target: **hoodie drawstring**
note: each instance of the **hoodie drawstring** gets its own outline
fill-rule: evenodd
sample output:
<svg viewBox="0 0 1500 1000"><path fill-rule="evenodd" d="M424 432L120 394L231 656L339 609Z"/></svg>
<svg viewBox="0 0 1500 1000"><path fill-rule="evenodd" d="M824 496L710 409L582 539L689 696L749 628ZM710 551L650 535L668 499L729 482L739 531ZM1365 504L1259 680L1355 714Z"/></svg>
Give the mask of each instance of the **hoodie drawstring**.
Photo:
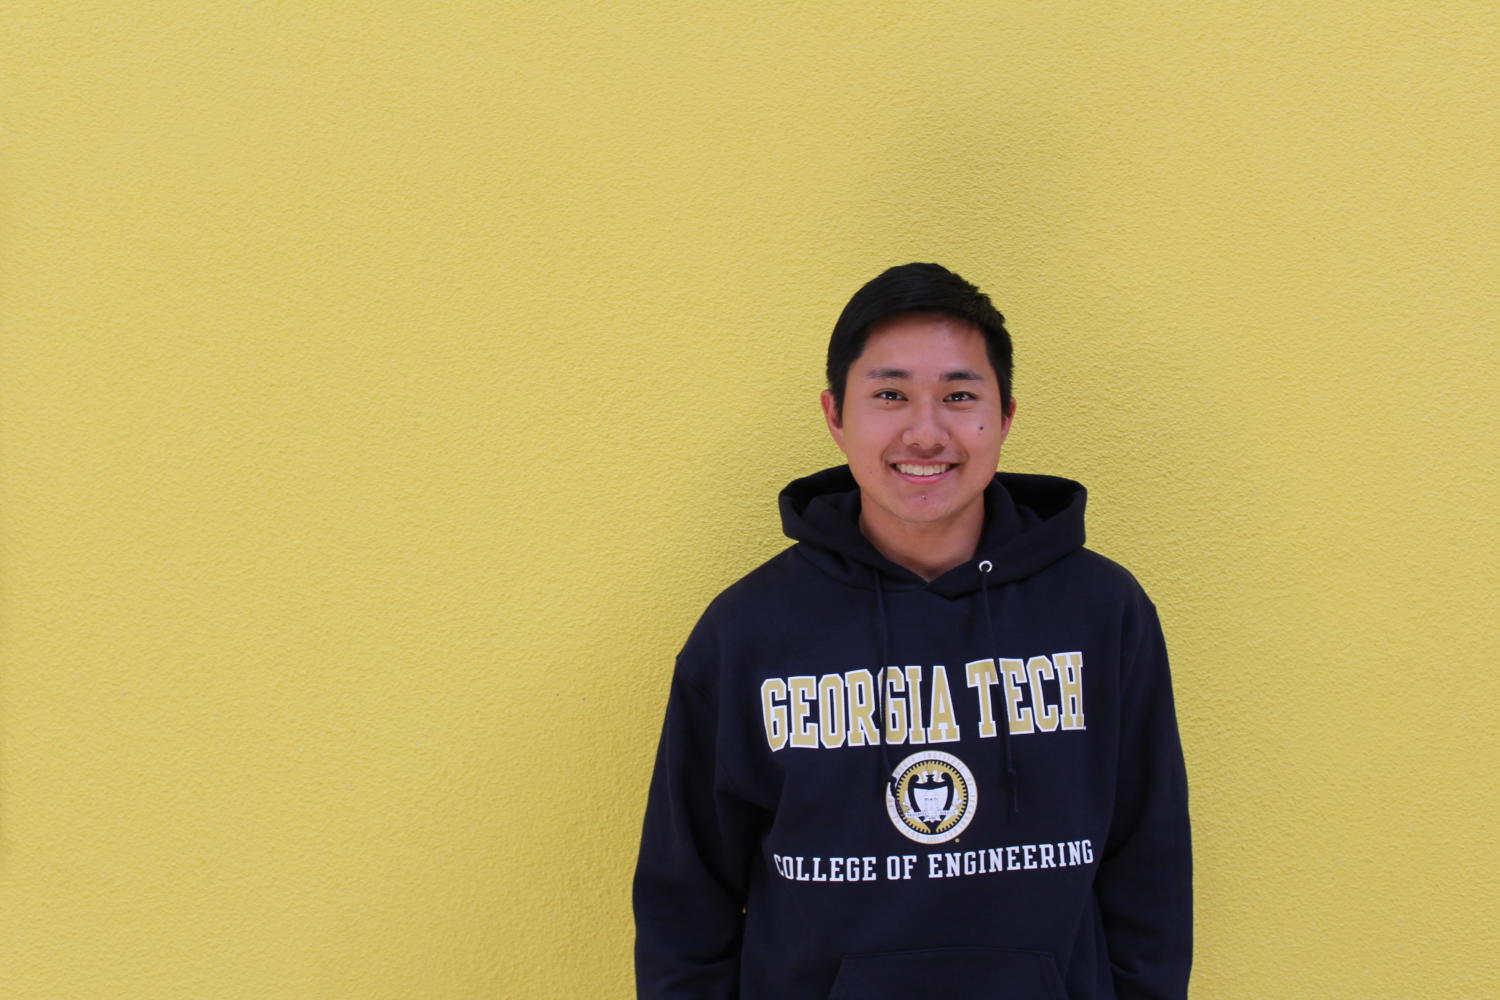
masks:
<svg viewBox="0 0 1500 1000"><path fill-rule="evenodd" d="M889 624L881 575L877 569L873 574L880 653L877 670L877 736L881 748L880 761L886 773L885 780L892 796L896 795L897 776L890 752L890 744L885 738L887 725L886 692L889 681L888 672L891 667L889 649ZM1010 814L1019 814L1019 778L1014 765L1008 701L1002 696L1001 726L1003 759ZM993 570L992 560L984 559L978 563L981 605L991 654L998 670L1000 666L999 648L990 605L992 596L989 586L989 575ZM1005 680L1001 677L1002 691Z"/></svg>
<svg viewBox="0 0 1500 1000"><path fill-rule="evenodd" d="M889 658L889 627L880 571L873 570L879 638L879 656L876 673L877 715L876 725L878 741L881 747L880 761L885 770L886 782L892 796L896 795L896 782L895 767L890 758L890 745L885 738L887 722L886 709L886 690L888 682Z"/></svg>
<svg viewBox="0 0 1500 1000"><path fill-rule="evenodd" d="M1009 795L1010 810L1014 813L1019 813L1018 777L1014 767L1011 742L1009 700L1002 697L1002 708L1000 724L1003 734L1003 758ZM989 575L993 569L993 563L987 559L978 562L981 602L991 653L998 671L1000 667L999 649L990 606ZM1003 690L1004 678L1000 678Z"/></svg>

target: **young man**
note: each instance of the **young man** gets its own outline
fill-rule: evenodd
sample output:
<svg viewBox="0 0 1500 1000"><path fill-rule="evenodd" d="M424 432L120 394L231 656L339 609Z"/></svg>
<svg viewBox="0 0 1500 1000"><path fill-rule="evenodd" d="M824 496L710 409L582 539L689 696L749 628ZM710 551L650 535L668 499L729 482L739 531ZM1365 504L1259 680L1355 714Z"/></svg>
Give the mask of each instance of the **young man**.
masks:
<svg viewBox="0 0 1500 1000"><path fill-rule="evenodd" d="M910 264L883 272L851 298L830 338L823 415L849 465L794 481L779 497L785 531L797 543L729 588L708 607L677 661L647 809L634 889L638 994L644 998L985 998L1094 1000L1186 997L1191 946L1190 860L1185 779L1163 641L1153 605L1126 570L1083 547L1084 488L1066 479L995 472L1015 411L1010 338L1002 317L978 289L936 264Z"/></svg>

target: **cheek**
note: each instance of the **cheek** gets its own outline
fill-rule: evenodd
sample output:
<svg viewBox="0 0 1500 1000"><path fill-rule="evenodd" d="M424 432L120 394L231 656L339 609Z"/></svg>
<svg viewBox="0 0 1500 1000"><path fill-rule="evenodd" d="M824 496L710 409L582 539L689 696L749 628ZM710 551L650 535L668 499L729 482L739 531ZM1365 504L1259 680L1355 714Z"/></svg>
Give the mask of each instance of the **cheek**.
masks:
<svg viewBox="0 0 1500 1000"><path fill-rule="evenodd" d="M993 415L977 416L969 428L969 439L973 447L988 450L1000 448L1005 439L1005 426L1003 422L997 419Z"/></svg>
<svg viewBox="0 0 1500 1000"><path fill-rule="evenodd" d="M891 426L889 421L867 418L859 422L857 426L845 425L844 430L845 453L858 453L878 459L900 436L900 427Z"/></svg>

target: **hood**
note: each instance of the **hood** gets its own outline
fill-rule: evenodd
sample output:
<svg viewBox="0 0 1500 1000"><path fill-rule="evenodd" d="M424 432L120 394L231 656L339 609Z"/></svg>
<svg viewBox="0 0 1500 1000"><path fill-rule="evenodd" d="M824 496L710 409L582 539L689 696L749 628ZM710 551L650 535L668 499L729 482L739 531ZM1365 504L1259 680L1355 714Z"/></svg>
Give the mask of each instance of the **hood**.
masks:
<svg viewBox="0 0 1500 1000"><path fill-rule="evenodd" d="M930 582L881 555L859 530L860 492L848 466L838 466L791 482L778 496L784 534L803 545L804 554L824 572L852 586L874 588L877 573L886 589L925 588L946 597L958 597L979 589L981 574L974 568L985 559L992 561L991 583L1010 582L1028 577L1083 546L1086 491L1078 482L1058 477L998 472L984 493L985 521L978 547L970 560Z"/></svg>

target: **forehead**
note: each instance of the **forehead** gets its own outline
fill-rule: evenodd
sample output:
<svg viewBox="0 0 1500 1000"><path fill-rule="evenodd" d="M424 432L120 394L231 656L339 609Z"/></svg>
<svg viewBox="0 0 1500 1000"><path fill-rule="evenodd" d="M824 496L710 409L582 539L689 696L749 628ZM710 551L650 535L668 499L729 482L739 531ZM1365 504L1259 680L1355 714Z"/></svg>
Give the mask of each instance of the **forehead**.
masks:
<svg viewBox="0 0 1500 1000"><path fill-rule="evenodd" d="M919 313L892 317L872 327L861 354L851 367L851 374L866 377L878 372L903 373L900 377L942 377L956 371L966 370L992 381L997 378L989 358L985 339L978 327L968 321L944 314Z"/></svg>

